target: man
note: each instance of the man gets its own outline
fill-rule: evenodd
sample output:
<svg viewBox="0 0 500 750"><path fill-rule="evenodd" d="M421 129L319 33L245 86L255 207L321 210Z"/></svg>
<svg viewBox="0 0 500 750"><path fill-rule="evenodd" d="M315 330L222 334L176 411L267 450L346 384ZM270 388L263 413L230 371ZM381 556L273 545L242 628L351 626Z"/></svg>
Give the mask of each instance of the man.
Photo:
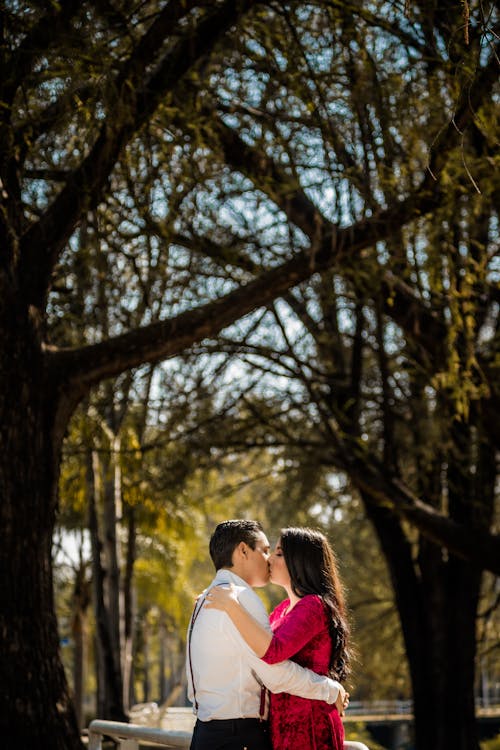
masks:
<svg viewBox="0 0 500 750"><path fill-rule="evenodd" d="M340 683L301 667L290 661L269 665L260 660L248 646L225 612L203 608L205 592L197 602L189 627L186 664L188 679L188 697L193 703L197 718L190 750L271 750L265 718L267 714L264 686L273 692L286 692L306 698L322 700L336 705L341 713L348 696ZM210 554L217 572L207 591L213 586L232 583L237 587L239 601L265 627L270 628L266 611L261 601L252 588L266 585L269 580L269 543L259 522L247 520L231 520L218 525L210 541Z"/></svg>

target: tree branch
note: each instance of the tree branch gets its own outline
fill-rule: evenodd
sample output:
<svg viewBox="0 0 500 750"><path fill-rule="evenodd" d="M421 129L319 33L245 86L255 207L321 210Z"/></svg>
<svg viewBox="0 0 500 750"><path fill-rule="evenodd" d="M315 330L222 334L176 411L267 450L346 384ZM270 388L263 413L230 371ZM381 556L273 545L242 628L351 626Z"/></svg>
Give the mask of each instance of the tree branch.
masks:
<svg viewBox="0 0 500 750"><path fill-rule="evenodd" d="M24 163L26 153L30 145L56 125L70 110L74 105L79 106L89 100L96 91L96 83L85 83L66 91L57 99L36 113L17 123L14 132L16 143L21 152L20 163Z"/></svg>
<svg viewBox="0 0 500 750"><path fill-rule="evenodd" d="M321 242L323 246L333 242L338 250L337 264L352 263L354 254L348 241L339 244L338 237L342 232L345 238L346 233L325 219L304 192L295 177L285 171L269 156L241 139L235 131L219 119L217 126L218 135L227 163L253 181L257 188L266 193L286 215L288 219L303 231L312 243L317 242L318 222L322 228ZM432 143L427 171L418 188L395 206L378 213L379 221L390 223L392 231L402 227L412 219L423 215L439 205L441 196L440 187L436 177L443 169L451 149L459 143L465 129L473 120L481 104L488 96L498 78L498 67L497 56L500 50L500 44L492 52L488 63L479 73L467 89L462 91L453 117ZM419 347L419 357L442 357L441 345L445 336L445 326L425 305L404 282L389 272L384 272L381 281L384 312L401 327ZM366 220L374 231L372 245L382 237L377 236L374 217ZM363 247L371 246L369 241Z"/></svg>
<svg viewBox="0 0 500 750"><path fill-rule="evenodd" d="M19 85L31 71L38 57L50 47L52 47L66 35L73 17L81 6L80 0L66 0L62 3L48 3L46 13L41 16L28 32L12 56L8 64L8 74L1 83L2 99L2 106L11 105Z"/></svg>
<svg viewBox="0 0 500 750"><path fill-rule="evenodd" d="M356 241L350 243L348 229L338 227L325 219L304 192L293 176L285 173L272 159L245 142L228 126L220 120L218 132L227 162L247 177L284 211L288 219L303 231L313 243L318 233L318 222L322 228L320 243L324 253L330 244L337 249L337 258L331 265L341 266L347 264L352 265L360 259L354 248ZM444 328L441 323L412 291L409 287L386 272L381 279L387 314L433 353L437 344L443 340ZM391 232L430 211L439 203L440 193L437 184L429 173L422 179L420 186L405 199L369 218L358 223L356 233L365 225L366 238L361 249L368 248L384 237L389 236L388 225ZM313 265L318 255L318 250L310 261Z"/></svg>
<svg viewBox="0 0 500 750"><path fill-rule="evenodd" d="M167 92L175 88L184 75L240 17L261 0L242 0L238 3L227 0L223 4L207 11L195 27L185 34L164 57L157 69L149 72L166 39L172 33L172 24L196 3L169 3L145 35L132 55L122 68L117 80L116 99L89 154L68 179L65 186L40 220L31 226L24 234L21 241L21 279L28 301L38 307L43 307L49 286L52 270L60 254L85 210L92 203L98 202L105 188L107 180L124 146L153 113Z"/></svg>
<svg viewBox="0 0 500 750"><path fill-rule="evenodd" d="M127 368L139 366L146 362L154 362L174 356L200 340L213 336L239 318L285 294L289 289L307 279L314 273L323 271L338 263L346 249L354 257L362 250L387 237L393 224L393 215L402 224L412 218L416 212L420 215L426 207L427 195L419 200L405 201L395 207L348 227L337 229L328 242L323 242L312 263L309 250L303 250L281 265L263 273L253 281L241 286L219 299L170 319L141 328L95 345L75 350L53 350L47 347L47 358L54 368L54 374L70 380L75 384L79 380L84 392L101 379L116 376Z"/></svg>
<svg viewBox="0 0 500 750"><path fill-rule="evenodd" d="M381 468L376 467L374 461L366 458L359 462L352 455L339 458L353 483L371 503L380 508L386 508L401 518L408 521L428 539L440 546L447 548L449 552L495 574L500 576L500 535L491 533L481 527L457 522L416 497L406 485L397 477L385 477Z"/></svg>

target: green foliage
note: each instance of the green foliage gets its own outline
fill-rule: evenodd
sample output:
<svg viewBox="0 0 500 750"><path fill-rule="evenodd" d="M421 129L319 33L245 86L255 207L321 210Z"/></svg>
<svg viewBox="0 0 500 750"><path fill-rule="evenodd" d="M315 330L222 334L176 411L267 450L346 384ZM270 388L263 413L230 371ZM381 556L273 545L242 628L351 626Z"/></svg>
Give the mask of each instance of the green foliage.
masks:
<svg viewBox="0 0 500 750"><path fill-rule="evenodd" d="M345 734L346 740L362 742L366 744L369 750L388 750L373 740L371 735L362 722L357 722L349 721L345 723Z"/></svg>
<svg viewBox="0 0 500 750"><path fill-rule="evenodd" d="M494 738L481 742L481 750L500 750L500 734L495 738Z"/></svg>

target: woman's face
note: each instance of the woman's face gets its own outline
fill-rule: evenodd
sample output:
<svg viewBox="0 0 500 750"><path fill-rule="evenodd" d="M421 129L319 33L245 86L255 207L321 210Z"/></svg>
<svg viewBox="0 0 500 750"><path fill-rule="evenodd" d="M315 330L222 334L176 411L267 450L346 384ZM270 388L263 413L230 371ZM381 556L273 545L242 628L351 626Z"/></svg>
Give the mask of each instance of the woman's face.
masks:
<svg viewBox="0 0 500 750"><path fill-rule="evenodd" d="M285 560L281 545L281 540L279 540L276 545L275 549L271 555L269 560L270 570L270 581L278 585L288 588L291 586L291 580Z"/></svg>

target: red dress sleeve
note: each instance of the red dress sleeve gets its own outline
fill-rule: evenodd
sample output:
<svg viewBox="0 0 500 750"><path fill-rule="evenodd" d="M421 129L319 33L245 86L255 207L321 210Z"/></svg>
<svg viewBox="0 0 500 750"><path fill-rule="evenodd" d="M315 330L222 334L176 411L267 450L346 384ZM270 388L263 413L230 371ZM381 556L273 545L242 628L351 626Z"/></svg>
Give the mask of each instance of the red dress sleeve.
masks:
<svg viewBox="0 0 500 750"><path fill-rule="evenodd" d="M327 624L323 602L318 595L307 595L298 601L291 611L275 629L272 640L266 652L262 658L265 662L271 664L283 661L293 656L298 652L315 636L325 628Z"/></svg>

